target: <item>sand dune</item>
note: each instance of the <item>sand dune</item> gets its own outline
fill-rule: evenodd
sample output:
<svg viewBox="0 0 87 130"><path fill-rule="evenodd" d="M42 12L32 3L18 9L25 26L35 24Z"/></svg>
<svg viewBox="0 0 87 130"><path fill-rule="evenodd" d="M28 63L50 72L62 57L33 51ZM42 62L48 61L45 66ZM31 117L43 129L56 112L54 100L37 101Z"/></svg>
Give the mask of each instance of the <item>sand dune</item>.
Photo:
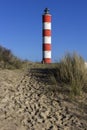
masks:
<svg viewBox="0 0 87 130"><path fill-rule="evenodd" d="M51 91L51 86L49 77L48 73L46 69L37 69L33 68L23 72L19 70L0 70L0 130L87 130L87 105L85 101L87 101L87 97L85 97L84 102L78 103L79 102L70 101L68 97L60 92L56 91L56 92Z"/></svg>

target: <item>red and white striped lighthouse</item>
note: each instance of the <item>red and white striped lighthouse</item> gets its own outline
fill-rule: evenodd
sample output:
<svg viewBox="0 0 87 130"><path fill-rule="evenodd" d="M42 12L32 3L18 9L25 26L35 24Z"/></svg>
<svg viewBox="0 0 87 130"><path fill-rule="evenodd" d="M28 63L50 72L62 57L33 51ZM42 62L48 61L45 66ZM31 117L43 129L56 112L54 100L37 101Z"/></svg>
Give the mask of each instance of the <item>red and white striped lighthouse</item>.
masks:
<svg viewBox="0 0 87 130"><path fill-rule="evenodd" d="M43 43L42 44L43 46L42 49L43 47L42 52L43 50L42 54L43 52L42 61L44 63L51 63L51 15L49 13L49 9L47 8L45 8L44 13L42 16L42 26L43 24L42 31L42 36L43 40L42 41Z"/></svg>

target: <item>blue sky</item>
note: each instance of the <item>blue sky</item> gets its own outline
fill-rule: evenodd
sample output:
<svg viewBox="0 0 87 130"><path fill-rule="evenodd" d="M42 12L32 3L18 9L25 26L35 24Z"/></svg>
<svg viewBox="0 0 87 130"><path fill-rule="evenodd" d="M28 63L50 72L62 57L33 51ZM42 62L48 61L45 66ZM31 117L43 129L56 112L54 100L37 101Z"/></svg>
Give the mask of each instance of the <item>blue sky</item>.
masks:
<svg viewBox="0 0 87 130"><path fill-rule="evenodd" d="M52 61L56 61L62 57L66 52L71 52L75 51L79 54L86 60L87 60L87 0L0 0L0 45L1 45L9 49L11 49L14 54L22 59L27 59L31 61L41 61L42 59L42 15L45 7L48 7L52 16Z"/></svg>

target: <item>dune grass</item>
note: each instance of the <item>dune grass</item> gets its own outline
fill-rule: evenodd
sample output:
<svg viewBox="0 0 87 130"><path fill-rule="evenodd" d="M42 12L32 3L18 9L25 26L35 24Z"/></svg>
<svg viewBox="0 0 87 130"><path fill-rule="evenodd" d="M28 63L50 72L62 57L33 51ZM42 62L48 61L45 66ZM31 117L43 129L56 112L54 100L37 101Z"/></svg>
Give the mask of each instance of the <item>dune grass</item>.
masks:
<svg viewBox="0 0 87 130"><path fill-rule="evenodd" d="M75 53L72 54L68 53L60 60L61 61L57 63L54 68L55 68L52 74L51 75L51 80L53 80L53 81L56 86L59 85L61 86L61 89L63 89L67 88L72 95L80 95L84 90L86 93L87 89L87 68L86 68L84 63L85 63L83 58Z"/></svg>
<svg viewBox="0 0 87 130"><path fill-rule="evenodd" d="M18 69L22 67L22 60L21 60L17 57L12 54L11 50L5 48L1 46L0 47L0 68L5 69Z"/></svg>

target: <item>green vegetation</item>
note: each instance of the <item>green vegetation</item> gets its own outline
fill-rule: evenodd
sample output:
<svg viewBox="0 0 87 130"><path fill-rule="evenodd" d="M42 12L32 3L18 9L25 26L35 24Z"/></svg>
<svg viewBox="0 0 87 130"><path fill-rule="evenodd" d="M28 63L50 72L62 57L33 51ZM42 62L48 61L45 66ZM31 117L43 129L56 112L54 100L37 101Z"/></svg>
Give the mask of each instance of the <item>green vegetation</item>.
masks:
<svg viewBox="0 0 87 130"><path fill-rule="evenodd" d="M80 56L79 56L75 53L71 54L69 53L65 55L65 57L60 60L60 62L55 65L55 68L52 75L50 76L52 76L51 79L53 79L53 82L58 85L61 86L61 89L67 89L70 93L71 94L75 96L76 95L80 95L83 91L87 91L87 68L85 66L83 58Z"/></svg>

